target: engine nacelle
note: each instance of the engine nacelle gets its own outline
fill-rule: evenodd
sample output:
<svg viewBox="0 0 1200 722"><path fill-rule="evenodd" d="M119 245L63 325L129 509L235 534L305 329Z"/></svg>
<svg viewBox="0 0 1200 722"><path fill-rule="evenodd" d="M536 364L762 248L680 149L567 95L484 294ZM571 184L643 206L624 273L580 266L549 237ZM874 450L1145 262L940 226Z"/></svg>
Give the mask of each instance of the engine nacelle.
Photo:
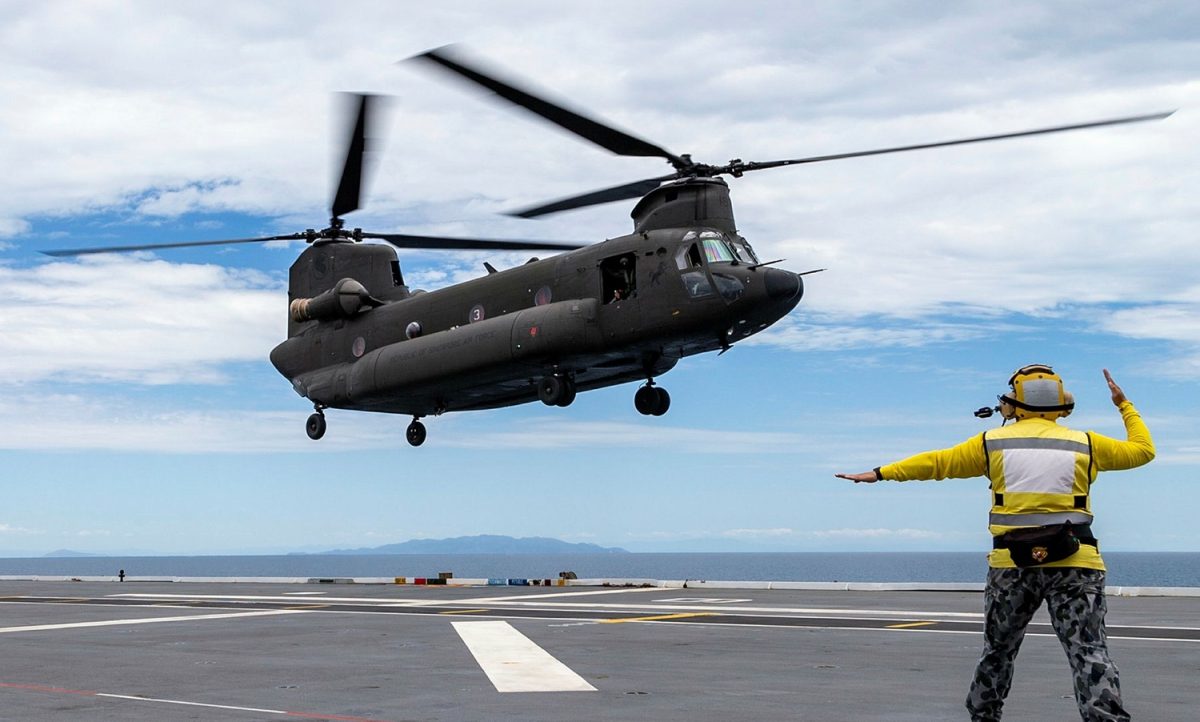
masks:
<svg viewBox="0 0 1200 722"><path fill-rule="evenodd" d="M365 308L373 308L383 303L372 297L365 287L359 282L351 278L342 278L330 289L313 298L299 298L292 301L289 308L292 320L298 323L314 320L319 321L328 321L352 317Z"/></svg>

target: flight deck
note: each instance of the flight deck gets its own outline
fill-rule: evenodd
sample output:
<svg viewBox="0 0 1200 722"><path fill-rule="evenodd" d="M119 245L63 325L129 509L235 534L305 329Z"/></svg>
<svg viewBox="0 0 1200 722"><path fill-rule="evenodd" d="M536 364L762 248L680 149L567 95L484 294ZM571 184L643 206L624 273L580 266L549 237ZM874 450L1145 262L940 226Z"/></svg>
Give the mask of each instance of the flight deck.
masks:
<svg viewBox="0 0 1200 722"><path fill-rule="evenodd" d="M979 590L913 591L654 586L474 586L316 583L39 581L0 580L0 720L264 720L293 718L350 722L474 720L921 720L966 720L963 700L981 646L982 600ZM1135 718L1164 722L1194 720L1200 697L1200 600L1193 596L1109 596L1109 648L1120 670L1125 701ZM1018 661L1004 720L1077 720L1068 664L1043 610L1031 625Z"/></svg>

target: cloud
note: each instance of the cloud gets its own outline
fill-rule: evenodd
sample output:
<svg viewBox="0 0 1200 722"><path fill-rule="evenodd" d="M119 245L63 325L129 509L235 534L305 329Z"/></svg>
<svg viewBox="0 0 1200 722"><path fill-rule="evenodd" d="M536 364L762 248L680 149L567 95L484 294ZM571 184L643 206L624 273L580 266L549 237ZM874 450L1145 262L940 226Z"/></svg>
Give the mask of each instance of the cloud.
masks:
<svg viewBox="0 0 1200 722"><path fill-rule="evenodd" d="M946 533L927 529L899 528L895 529L889 528L839 528L841 529L818 530L805 532L804 536L820 539L870 539L875 540L893 538L910 540L915 539L933 539L946 538Z"/></svg>
<svg viewBox="0 0 1200 722"><path fill-rule="evenodd" d="M1162 339L1200 345L1200 303L1171 303L1131 308L1114 311L1103 319L1100 324L1107 331L1132 338L1153 339Z"/></svg>
<svg viewBox="0 0 1200 722"><path fill-rule="evenodd" d="M790 528L768 528L766 529L734 529L721 532L719 536L740 539L779 540L817 540L842 539L848 540L865 539L877 540L890 538L910 540L917 539L939 539L948 536L943 532L924 529L902 528L846 528L822 530L797 530Z"/></svg>
<svg viewBox="0 0 1200 722"><path fill-rule="evenodd" d="M788 538L793 537L797 534L792 528L774 528L760 529L748 528L746 529L732 529L721 532L719 536L728 538L741 539L759 539Z"/></svg>
<svg viewBox="0 0 1200 722"><path fill-rule="evenodd" d="M864 348L876 349L911 348L939 344L952 344L978 340L999 333L1004 324L983 322L961 323L934 320L910 322L882 317L859 319L855 325L847 324L838 319L807 317L801 314L787 317L772 327L742 342L746 345L760 345L777 347L797 351L839 351Z"/></svg>
<svg viewBox="0 0 1200 722"><path fill-rule="evenodd" d="M1177 30L1196 14L1174 6L1169 14L1105 4L1103 30L1072 23L1071 10L1026 3L952 10L875 2L869 11L827 3L798 9L778 2L752 17L730 12L724 3L667 3L648 9L630 1L609 11L578 4L547 17L535 7L517 7L479 32L476 14L491 12L484 2L448 9L363 6L348 14L271 3L214 16L188 6L137 8L70 3L21 6L0 29L0 86L26 102L0 111L20 172L0 180L0 228L25 228L31 219L121 206L155 218L193 211L230 210L298 220L298 230L324 217L340 129L326 92L347 89L396 93L388 142L362 218L380 221L380 231L460 220L468 235L492 235L523 223L494 217L495 211L663 172L658 159L620 158L485 99L485 95L395 61L448 39L466 40L474 51L555 96L701 161L785 158L930 141L1197 104L1195 40ZM954 305L1033 313L1072 300L1084 302L1156 298L1164 283L1164 261L1195 263L1196 119L1183 111L1164 123L754 173L732 182L739 224L765 254L786 256L798 271L822 264L838 275L832 286L814 278L807 307L842 314L937 314ZM515 235L599 240L629 231L628 203L531 222ZM689 43L663 44L658 22L676 27ZM329 36L361 38L359 43L329 47ZM633 29L621 18L631 11L646 21ZM796 27L821 27L797 43Z"/></svg>
<svg viewBox="0 0 1200 722"><path fill-rule="evenodd" d="M21 219L0 217L0 238L22 235L29 232L31 225L28 221ZM0 242L0 250L7 250L13 248L12 244L5 242Z"/></svg>
<svg viewBox="0 0 1200 722"><path fill-rule="evenodd" d="M142 402L125 399L106 390L88 395L29 391L0 397L0 425L9 430L0 437L0 449L71 450L99 449L169 453L220 453L323 452L368 449L394 450L404 422L401 417L390 417L382 424L378 415L329 411L331 432L316 445L302 433L305 410L255 411L240 408L195 410L180 406L180 401ZM492 423L478 429L470 416L450 415L438 421L437 442L441 447L467 449L658 449L665 444L676 450L698 454L743 456L821 448L822 441L809 435L679 427L631 423L531 418L523 420L518 431L497 431L504 426Z"/></svg>
<svg viewBox="0 0 1200 722"><path fill-rule="evenodd" d="M524 420L519 431L486 431L447 437L444 444L465 448L519 448L542 449L595 448L599 447L652 449L668 447L678 452L745 455L792 452L814 446L816 442L802 434L785 432L737 431L617 422L593 421L566 421L535 418Z"/></svg>
<svg viewBox="0 0 1200 722"><path fill-rule="evenodd" d="M220 382L222 363L263 360L284 332L284 296L279 282L258 273L212 265L183 264L111 255L77 262L51 262L28 268L0 268L0 383L17 384L47 379L76 383L100 380L147 384Z"/></svg>

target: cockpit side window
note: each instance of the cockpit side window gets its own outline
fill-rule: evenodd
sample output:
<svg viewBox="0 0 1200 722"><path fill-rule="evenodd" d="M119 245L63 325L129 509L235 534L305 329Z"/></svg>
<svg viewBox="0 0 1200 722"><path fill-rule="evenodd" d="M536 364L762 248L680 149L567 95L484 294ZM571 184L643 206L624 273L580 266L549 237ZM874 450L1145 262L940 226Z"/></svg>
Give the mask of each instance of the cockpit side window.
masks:
<svg viewBox="0 0 1200 722"><path fill-rule="evenodd" d="M676 255L677 268L684 270L704 267L698 246L693 243L688 246L680 248Z"/></svg>
<svg viewBox="0 0 1200 722"><path fill-rule="evenodd" d="M680 277L690 297L695 298L712 295L713 291L709 277L704 268L704 264L699 245L694 242L680 248L676 253L676 263L681 272Z"/></svg>

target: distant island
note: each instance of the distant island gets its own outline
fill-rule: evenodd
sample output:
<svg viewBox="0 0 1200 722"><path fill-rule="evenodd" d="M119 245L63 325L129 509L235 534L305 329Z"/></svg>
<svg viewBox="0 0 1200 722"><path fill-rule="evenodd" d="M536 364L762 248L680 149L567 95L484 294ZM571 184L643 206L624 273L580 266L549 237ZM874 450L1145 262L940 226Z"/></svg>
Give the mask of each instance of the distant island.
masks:
<svg viewBox="0 0 1200 722"><path fill-rule="evenodd" d="M66 549L59 549L47 553L42 556L45 558L78 558L103 556L101 555L82 552Z"/></svg>
<svg viewBox="0 0 1200 722"><path fill-rule="evenodd" d="M417 539L374 547L366 548L332 550L319 553L333 555L437 554L575 554L584 553L605 554L609 553L626 554L627 550L614 547L605 547L588 543L571 543L552 538L538 537L517 538L499 535L478 535L441 539Z"/></svg>

